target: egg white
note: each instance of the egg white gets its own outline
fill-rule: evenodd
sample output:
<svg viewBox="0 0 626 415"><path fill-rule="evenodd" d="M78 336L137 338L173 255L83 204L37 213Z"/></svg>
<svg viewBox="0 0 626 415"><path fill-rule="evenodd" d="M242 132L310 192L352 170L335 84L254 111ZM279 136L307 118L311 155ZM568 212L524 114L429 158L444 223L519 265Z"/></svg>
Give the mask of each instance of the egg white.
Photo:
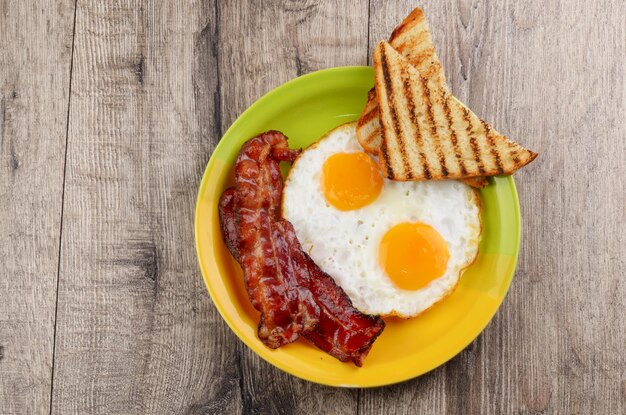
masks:
<svg viewBox="0 0 626 415"><path fill-rule="evenodd" d="M473 189L458 181L397 182L384 179L383 190L374 202L357 210L347 211L338 210L327 202L323 193L321 174L325 160L335 153L363 151L356 138L356 123L348 123L334 129L302 153L293 165L285 182L282 207L283 217L292 223L303 248L321 268L343 288L357 309L368 314L410 317L419 314L452 292L465 268L473 262L478 252L481 230L479 197ZM439 232L447 244L450 256L445 273L421 289L413 291L398 288L389 278L379 263L378 252L380 241L389 229L402 222L421 222L429 225Z"/></svg>

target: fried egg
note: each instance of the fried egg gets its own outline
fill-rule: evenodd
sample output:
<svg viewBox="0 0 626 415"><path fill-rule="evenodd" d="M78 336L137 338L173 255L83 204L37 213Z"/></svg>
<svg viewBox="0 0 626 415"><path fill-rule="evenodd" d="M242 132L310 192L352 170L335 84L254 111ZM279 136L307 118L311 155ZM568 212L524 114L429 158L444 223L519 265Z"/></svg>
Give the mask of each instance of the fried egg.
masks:
<svg viewBox="0 0 626 415"><path fill-rule="evenodd" d="M450 294L456 286L462 273L474 260L478 252L481 230L479 197L473 189L458 181L397 182L385 179L380 175L376 161L363 151L356 138L356 123L347 123L333 130L303 152L294 163L285 182L282 207L283 217L292 223L303 248L321 268L343 288L357 309L368 314L407 317L416 316Z"/></svg>

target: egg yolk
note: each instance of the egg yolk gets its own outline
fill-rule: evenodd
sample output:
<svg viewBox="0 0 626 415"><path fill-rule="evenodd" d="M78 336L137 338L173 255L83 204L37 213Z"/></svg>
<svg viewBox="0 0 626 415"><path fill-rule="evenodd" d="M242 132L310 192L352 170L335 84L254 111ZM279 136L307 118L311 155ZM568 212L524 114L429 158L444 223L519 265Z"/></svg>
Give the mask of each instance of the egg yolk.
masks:
<svg viewBox="0 0 626 415"><path fill-rule="evenodd" d="M379 261L388 276L398 288L409 290L416 290L425 286L433 280L443 275L446 269L449 256L447 244L440 234L432 227L423 223L401 223L391 228L383 237L379 247Z"/></svg>
<svg viewBox="0 0 626 415"><path fill-rule="evenodd" d="M369 204L375 200L382 190L383 180L376 164L368 155L362 152L355 152L351 153L338 153L331 156L323 164L322 184L323 192L327 201L336 208L343 211L358 209Z"/></svg>

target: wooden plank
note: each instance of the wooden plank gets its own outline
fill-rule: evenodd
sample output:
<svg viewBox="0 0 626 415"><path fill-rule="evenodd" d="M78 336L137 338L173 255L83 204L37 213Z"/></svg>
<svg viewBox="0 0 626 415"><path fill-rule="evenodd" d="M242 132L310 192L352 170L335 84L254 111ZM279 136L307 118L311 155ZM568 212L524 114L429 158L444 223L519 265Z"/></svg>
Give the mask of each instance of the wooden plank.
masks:
<svg viewBox="0 0 626 415"><path fill-rule="evenodd" d="M590 3L550 1L513 2L447 1L423 1L444 70L454 93L497 128L540 153L539 159L516 175L523 220L522 244L517 272L506 300L490 325L476 341L451 362L425 376L397 386L362 392L361 413L624 413L626 409L625 353L626 329L623 313L626 286L622 277L626 269L624 255L626 176L624 139L626 135L623 57L626 53L624 26L626 11L620 2L612 0ZM387 2L371 0L370 51L415 6L414 2Z"/></svg>
<svg viewBox="0 0 626 415"><path fill-rule="evenodd" d="M67 118L74 9L74 0L42 3L15 1L4 1L0 10L0 125L0 414L49 412L50 400L58 260Z"/></svg>
<svg viewBox="0 0 626 415"><path fill-rule="evenodd" d="M222 128L227 128L241 112L267 91L301 74L324 68L347 65L364 65L366 61L367 39L367 3L354 0L337 2L331 1L318 2L306 1L221 2L220 11L220 37L219 60L222 103ZM317 413L320 407L337 414L357 413L357 391L327 388L293 378L265 362L244 346L240 345L243 383L243 413Z"/></svg>
<svg viewBox="0 0 626 415"><path fill-rule="evenodd" d="M212 1L138 1L92 2L79 0L77 7L73 84L70 119L60 279L53 402L53 413L98 413L109 414L156 413L237 413L241 406L235 338L211 304L197 265L193 232L195 200L202 173L218 137L216 113L216 7Z"/></svg>

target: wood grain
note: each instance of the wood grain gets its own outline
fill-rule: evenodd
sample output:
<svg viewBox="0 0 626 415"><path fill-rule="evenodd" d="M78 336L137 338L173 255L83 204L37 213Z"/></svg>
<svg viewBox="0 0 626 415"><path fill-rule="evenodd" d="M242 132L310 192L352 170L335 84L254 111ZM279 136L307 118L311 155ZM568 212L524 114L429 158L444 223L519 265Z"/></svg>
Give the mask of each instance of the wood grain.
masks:
<svg viewBox="0 0 626 415"><path fill-rule="evenodd" d="M72 41L74 0L32 3L20 1L3 1L0 7L0 373L0 414L32 413L47 413L49 408L53 347L57 277L67 113Z"/></svg>
<svg viewBox="0 0 626 415"><path fill-rule="evenodd" d="M227 128L241 112L267 91L299 75L323 68L347 65L362 65L366 63L367 41L367 3L357 1L323 2L309 1L254 1L250 2L221 2L219 19L220 35L219 61L222 104L222 128ZM243 412L264 414L285 413L317 413L321 407L334 414L353 414L357 412L357 391L336 389L320 386L297 379L275 368L262 360L245 346L239 345L242 380Z"/></svg>
<svg viewBox="0 0 626 415"><path fill-rule="evenodd" d="M235 339L212 306L197 265L194 247L193 220L196 194L204 166L217 139L215 126L216 52L216 8L212 2L154 1L78 2L69 135L59 291L53 407L53 413L91 413L114 414L151 413L235 413L241 408Z"/></svg>
<svg viewBox="0 0 626 415"><path fill-rule="evenodd" d="M526 2L434 1L422 2L452 91L485 119L512 138L540 153L539 159L516 175L523 220L522 244L517 273L503 306L481 336L454 360L425 377L394 387L363 392L362 413L417 413L592 413L613 414L625 412L626 358L622 347L626 340L626 326L623 315L626 285L623 281L626 189L624 63L626 37L624 32L625 8L610 0L596 3L545 1ZM370 50L415 6L413 2L371 2Z"/></svg>
<svg viewBox="0 0 626 415"><path fill-rule="evenodd" d="M196 262L192 230L196 192L210 153L232 121L260 95L300 74L331 66L366 64L377 41L385 38L417 3L409 1L283 1L153 0L77 1L74 29L74 2L0 2L0 240L0 413L200 414L297 413L369 414L459 413L528 414L617 414L626 412L626 284L622 276L626 271L626 68L626 6L615 0L593 2L546 0L488 2L475 0L422 1L452 91L479 115L541 156L515 176L524 220L518 271L503 305L482 335L449 363L417 379L380 389L354 390L327 388L293 378L261 360L234 337L211 303Z"/></svg>

